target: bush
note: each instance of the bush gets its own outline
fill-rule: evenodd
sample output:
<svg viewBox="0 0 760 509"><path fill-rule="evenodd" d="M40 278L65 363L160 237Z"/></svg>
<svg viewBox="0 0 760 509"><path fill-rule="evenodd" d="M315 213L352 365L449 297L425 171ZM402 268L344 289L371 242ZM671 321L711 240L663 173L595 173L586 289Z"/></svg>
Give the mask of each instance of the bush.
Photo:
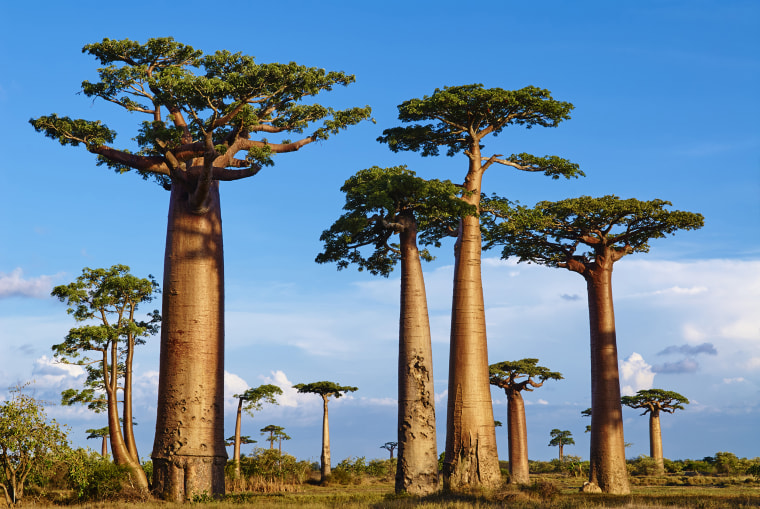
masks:
<svg viewBox="0 0 760 509"><path fill-rule="evenodd" d="M127 467L115 465L108 457L104 457L97 453L80 448L70 452L65 460L69 467L68 476L70 485L79 500L84 501L96 500L101 501L118 499L122 496L123 486L130 480Z"/></svg>
<svg viewBox="0 0 760 509"><path fill-rule="evenodd" d="M628 469L630 474L636 476L652 476L657 474L657 465L654 459L646 455L642 455L637 458L632 460L628 460L627 463Z"/></svg>
<svg viewBox="0 0 760 509"><path fill-rule="evenodd" d="M553 500L560 492L560 488L555 484L551 482L542 480L538 480L529 485L525 485L520 488L521 491L526 492L542 500Z"/></svg>

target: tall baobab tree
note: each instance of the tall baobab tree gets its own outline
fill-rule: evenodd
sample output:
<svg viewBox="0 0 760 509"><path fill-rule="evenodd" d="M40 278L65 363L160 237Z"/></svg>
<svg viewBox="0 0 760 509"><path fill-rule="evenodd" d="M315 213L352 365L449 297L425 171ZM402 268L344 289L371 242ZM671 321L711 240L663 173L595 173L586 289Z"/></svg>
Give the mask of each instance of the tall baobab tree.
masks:
<svg viewBox="0 0 760 509"><path fill-rule="evenodd" d="M574 445L575 443L572 437L572 433L568 430L561 430L554 428L550 433L551 439L548 446L557 446L559 451L559 461L563 461L563 449L565 445Z"/></svg>
<svg viewBox="0 0 760 509"><path fill-rule="evenodd" d="M241 394L236 394L232 396L238 399L238 405L236 415L236 421L233 448L233 459L235 467L234 472L237 479L240 475L240 457L241 431L242 411L244 411L254 418L254 412L262 409L264 403L274 404L278 404L276 397L282 394L282 389L276 385L270 384L265 384L254 388L249 388Z"/></svg>
<svg viewBox="0 0 760 509"><path fill-rule="evenodd" d="M504 389L507 397L507 417L509 460L510 483L529 484L529 472L527 432L524 401L522 395L523 391L531 391L542 386L546 380L559 380L564 378L560 373L551 371L545 367L537 365L538 359L528 358L517 361L506 361L490 365L490 384Z"/></svg>
<svg viewBox="0 0 760 509"><path fill-rule="evenodd" d="M650 389L648 390L639 390L634 396L622 396L621 400L622 404L632 408L645 410L641 415L649 414L650 457L654 459L658 475L664 475L664 462L660 421L660 412L673 414L676 410L683 410L685 404L689 404L688 399L677 392L658 389Z"/></svg>
<svg viewBox="0 0 760 509"><path fill-rule="evenodd" d="M80 325L71 329L62 343L53 346L55 357L59 362L83 366L88 375L83 389L68 389L62 392L62 402L66 404L83 403L97 412L106 410L109 436L114 462L127 467L136 486L147 492L149 487L146 475L140 464L134 437L132 401L133 361L136 347L145 343L146 338L157 333L161 317L156 309L144 320L139 320L138 313L140 304L151 302L158 291L158 285L152 277L140 278L133 276L126 265L115 265L107 269L83 269L82 274L73 282L55 287L51 294L67 305L67 310ZM118 407L119 400L123 402L121 417Z"/></svg>
<svg viewBox="0 0 760 509"><path fill-rule="evenodd" d="M395 487L397 493L406 492L418 495L431 493L439 488L431 337L424 279L421 261L433 259L427 249L420 251L417 244L438 245L440 237L445 236L456 224L457 218L473 208L457 197L461 190L449 181L425 180L415 176L413 172L402 166L390 168L375 167L361 171L347 180L341 190L346 193L345 213L320 237L325 243L325 250L315 260L320 263L337 262L339 270L354 262L361 270L367 269L374 275L388 276L399 261L401 268L398 375L398 456ZM399 244L390 243L397 233Z"/></svg>
<svg viewBox="0 0 760 509"><path fill-rule="evenodd" d="M310 393L319 395L323 401L322 451L320 459L321 463L320 473L322 483L331 475L330 454L329 421L328 414L328 400L330 397L339 398L349 392L355 392L359 388L350 386L342 386L334 382L326 381L321 381L305 384L297 384L293 386L300 393Z"/></svg>
<svg viewBox="0 0 760 509"><path fill-rule="evenodd" d="M257 64L251 56L221 50L209 55L169 38L154 38L143 44L129 40L109 40L87 45L82 50L100 60L99 82L82 82L82 91L86 97L102 99L129 112L144 115L135 138L138 147L114 147L115 132L102 123L52 114L30 120L34 128L64 145L82 145L102 163L120 173L134 171L148 179L154 179L170 192L164 270L163 311L156 430L152 455L154 468L153 490L164 499L181 501L201 493L224 494L224 468L227 456L224 444L223 400L224 348L224 268L219 183L247 179L274 162L274 155L296 151L311 143L322 140L369 117L370 107L337 111L311 101L314 95L354 81L354 76L290 63Z"/></svg>
<svg viewBox="0 0 760 509"><path fill-rule="evenodd" d="M586 196L555 202L540 202L532 209L522 206L514 206L507 200L496 198L487 199L488 217L484 218L484 235L487 241L486 248L496 244L503 245L502 258L516 257L520 260L573 271L583 276L587 287L590 329L592 415L589 482L598 485L604 493L627 494L630 490L626 465L612 286L613 264L628 254L649 252L649 240L664 237L677 231L697 229L703 225L703 215L689 212L665 210L672 203L661 200L644 201L607 196L596 198Z"/></svg>
<svg viewBox="0 0 760 509"><path fill-rule="evenodd" d="M461 216L455 250L447 418L446 451L443 472L445 486L453 489L466 486L495 486L501 483L489 382L486 329L481 274L481 235L478 217L483 175L493 164L501 164L521 171L540 172L555 178L581 175L578 166L556 156L537 157L523 152L506 157L500 154L484 155L482 151L485 137L499 134L508 126L515 125L530 128L535 126L552 127L569 118L572 104L554 100L549 91L530 86L512 91L472 84L438 89L430 96L406 101L398 106L400 121L415 124L384 130L378 141L386 143L393 152L404 150L419 151L424 156L435 156L443 146L450 157L460 153L467 157L468 167L463 184L463 200L475 208L475 213Z"/></svg>

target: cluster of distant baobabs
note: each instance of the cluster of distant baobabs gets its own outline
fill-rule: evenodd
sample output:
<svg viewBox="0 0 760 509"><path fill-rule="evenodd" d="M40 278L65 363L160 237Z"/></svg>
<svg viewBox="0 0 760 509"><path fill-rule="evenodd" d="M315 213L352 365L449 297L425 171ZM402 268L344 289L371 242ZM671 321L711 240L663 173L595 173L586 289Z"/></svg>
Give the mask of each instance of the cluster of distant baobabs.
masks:
<svg viewBox="0 0 760 509"><path fill-rule="evenodd" d="M511 91L474 84L437 89L431 94L398 105L400 126L386 129L378 139L392 150L420 152L422 156L464 155L468 167L462 183L422 178L404 166L385 168L370 166L345 181L345 212L321 237L325 247L316 260L386 275L400 262L401 270L398 396L399 411L396 491L423 494L444 488L491 487L501 483L490 392L485 319L480 265L482 250L500 246L503 256L578 272L587 281L590 324L592 418L589 483L607 493L628 493L611 283L612 265L626 254L649 251L648 240L703 226L701 214L666 210L670 202L585 196L526 207L497 196L484 196L481 185L484 171L497 164L558 179L584 176L579 165L554 155L483 153L485 140L509 127L553 127L570 118L573 104L553 99L549 91L531 86ZM135 139L140 150L114 147L115 132L101 122L51 114L30 120L35 129L65 145L83 145L104 165L118 172L134 171L170 191L161 314L118 339L127 341L126 352L160 322L161 337L157 419L153 452L153 493L167 500L186 500L199 493L223 494L226 454L223 427L224 286L219 182L245 179L274 163L274 155L295 151L372 117L370 106L339 110L302 100L354 81L354 76L290 63L257 64L251 56L221 50L207 55L170 38L155 38L143 44L128 40L105 40L82 48L100 62L99 81L81 83L84 96L102 99L144 117ZM450 349L445 461L440 484L438 471L430 335L421 260L432 258L426 246L438 246L444 237L456 237ZM124 402L131 373L102 370L114 460L129 466L138 485L149 488L133 449L131 409L124 403L123 432L111 390L117 377L125 379ZM78 301L62 295L75 310Z"/></svg>

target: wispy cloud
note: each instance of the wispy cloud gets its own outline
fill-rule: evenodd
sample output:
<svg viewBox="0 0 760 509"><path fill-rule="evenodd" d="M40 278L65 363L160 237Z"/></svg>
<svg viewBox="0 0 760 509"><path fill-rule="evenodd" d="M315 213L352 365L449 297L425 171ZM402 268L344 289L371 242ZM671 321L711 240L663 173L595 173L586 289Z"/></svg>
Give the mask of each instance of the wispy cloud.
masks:
<svg viewBox="0 0 760 509"><path fill-rule="evenodd" d="M677 374L694 373L699 369L699 364L694 358L686 358L677 362L658 364L652 368L655 373Z"/></svg>
<svg viewBox="0 0 760 509"><path fill-rule="evenodd" d="M717 355L717 350L712 343L705 342L699 345L691 345L687 344L681 345L670 345L656 355L681 354L692 356L699 354Z"/></svg>
<svg viewBox="0 0 760 509"><path fill-rule="evenodd" d="M52 288L52 281L59 275L45 275L29 278L24 278L22 268L16 268L10 273L4 273L0 272L0 298L18 297L45 298L49 296Z"/></svg>
<svg viewBox="0 0 760 509"><path fill-rule="evenodd" d="M564 300L572 301L576 301L581 300L581 299L580 295L576 294L561 294L560 297Z"/></svg>

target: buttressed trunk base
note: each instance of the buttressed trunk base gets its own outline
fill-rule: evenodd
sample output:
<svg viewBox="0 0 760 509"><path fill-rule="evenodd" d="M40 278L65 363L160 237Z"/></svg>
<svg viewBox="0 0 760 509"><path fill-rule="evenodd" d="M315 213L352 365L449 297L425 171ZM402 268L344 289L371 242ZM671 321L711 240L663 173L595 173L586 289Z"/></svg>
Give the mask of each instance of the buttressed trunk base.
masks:
<svg viewBox="0 0 760 509"><path fill-rule="evenodd" d="M156 432L152 456L154 467L153 490L162 499L181 502L203 493L219 496L224 494L224 468L227 458L224 442L223 403L224 329L224 285L221 217L218 182L212 182L202 215L194 212L188 200L189 192L181 183L173 182L169 207L163 289L163 319L161 335L160 367Z"/></svg>

